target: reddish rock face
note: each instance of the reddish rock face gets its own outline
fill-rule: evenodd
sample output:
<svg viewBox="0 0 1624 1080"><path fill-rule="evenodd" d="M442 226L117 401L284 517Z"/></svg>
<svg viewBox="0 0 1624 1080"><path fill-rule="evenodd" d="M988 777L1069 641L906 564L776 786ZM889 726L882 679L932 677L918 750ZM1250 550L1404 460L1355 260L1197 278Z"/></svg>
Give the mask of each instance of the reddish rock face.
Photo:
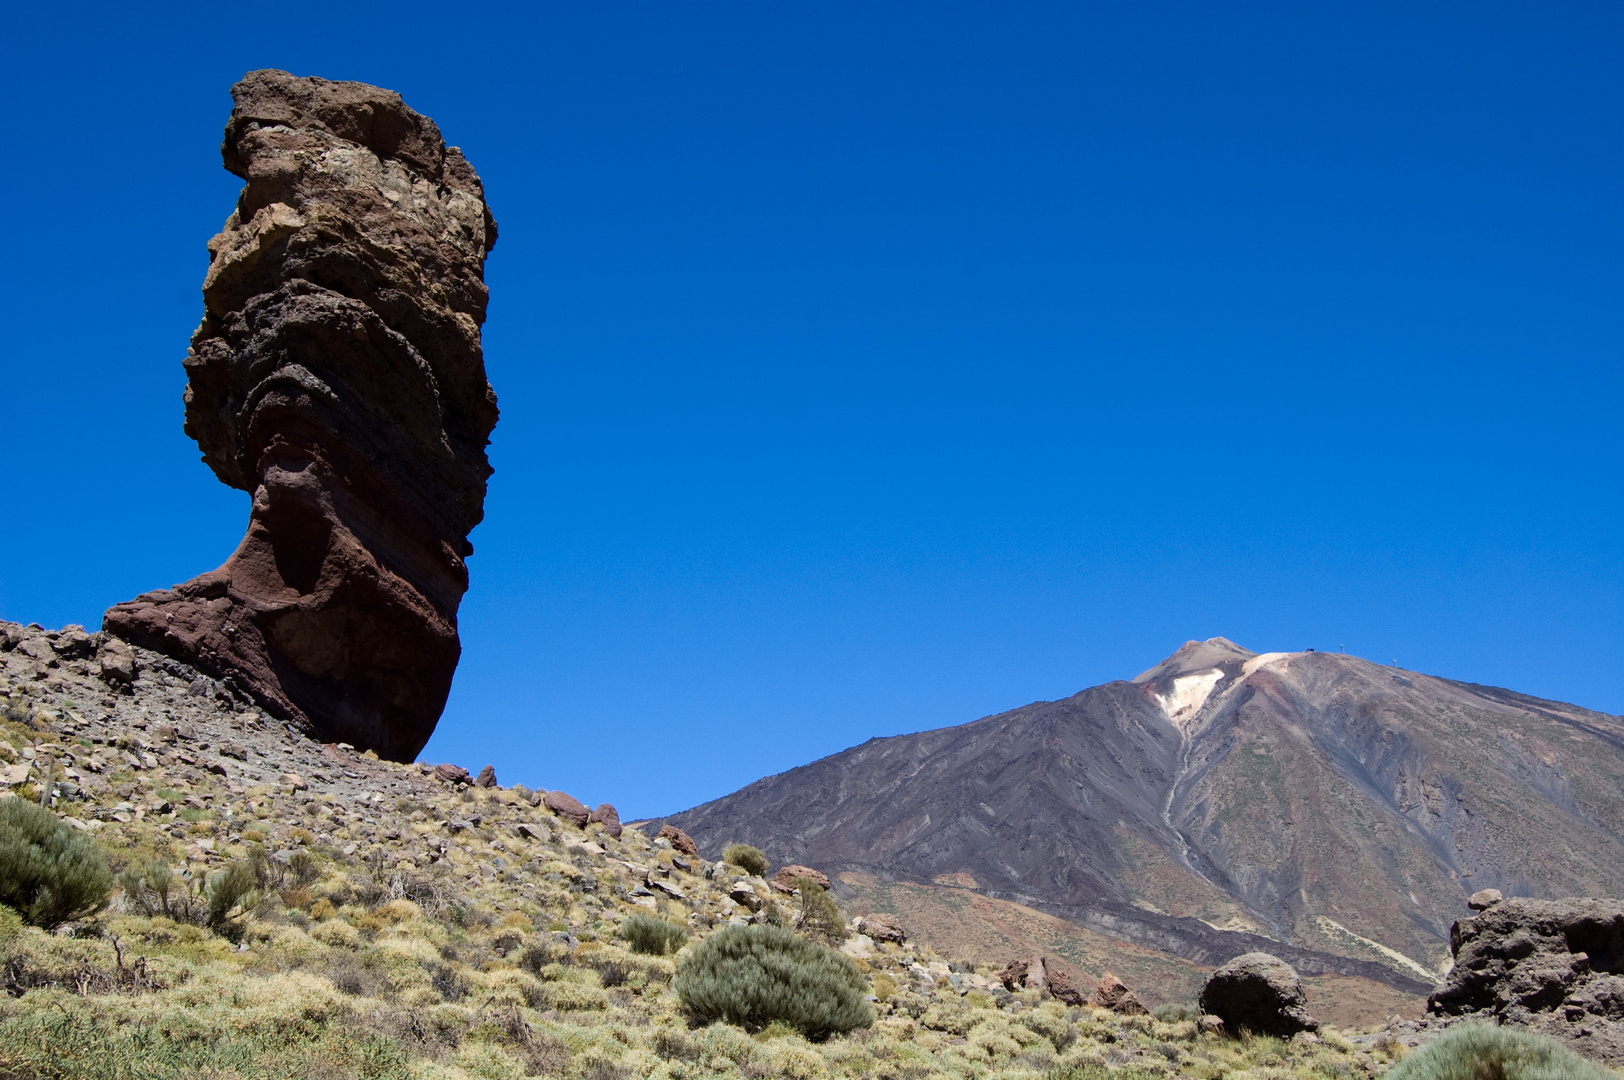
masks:
<svg viewBox="0 0 1624 1080"><path fill-rule="evenodd" d="M656 838L666 838L671 844L673 849L680 853L692 856L698 856L699 852L696 844L684 831L673 826L663 826L659 832Z"/></svg>
<svg viewBox="0 0 1624 1080"><path fill-rule="evenodd" d="M612 804L605 803L599 805L597 809L592 812L589 821L603 823L606 832L612 837L619 838L623 832L623 827L616 809Z"/></svg>
<svg viewBox="0 0 1624 1080"><path fill-rule="evenodd" d="M792 893L807 880L826 890L830 888L830 881L827 876L816 870L803 866L793 864L782 867L771 880L770 884L775 890L785 893ZM663 828L660 835L664 835Z"/></svg>
<svg viewBox="0 0 1624 1080"><path fill-rule="evenodd" d="M1143 1014L1147 1011L1134 993L1112 973L1106 972L1101 977L1092 997L1092 1004L1125 1015ZM1056 990L1056 997L1060 996Z"/></svg>
<svg viewBox="0 0 1624 1080"><path fill-rule="evenodd" d="M456 613L467 584L468 533L480 521L489 467L484 450L498 413L483 367L480 332L488 302L482 264L497 235L478 176L456 148L446 147L434 122L410 110L396 93L369 86L258 70L238 83L222 149L226 167L246 181L235 210L208 246L212 260L203 285L205 312L187 354L186 429L220 480L253 495L247 535L225 565L172 589L148 593L108 610L103 627L119 637L186 661L255 697L267 710L324 741L342 741L396 760L412 760L428 739L443 709L460 652Z"/></svg>
<svg viewBox="0 0 1624 1080"><path fill-rule="evenodd" d="M542 798L542 805L550 811L580 827L586 827L592 814L586 807L573 797L563 791L550 791Z"/></svg>

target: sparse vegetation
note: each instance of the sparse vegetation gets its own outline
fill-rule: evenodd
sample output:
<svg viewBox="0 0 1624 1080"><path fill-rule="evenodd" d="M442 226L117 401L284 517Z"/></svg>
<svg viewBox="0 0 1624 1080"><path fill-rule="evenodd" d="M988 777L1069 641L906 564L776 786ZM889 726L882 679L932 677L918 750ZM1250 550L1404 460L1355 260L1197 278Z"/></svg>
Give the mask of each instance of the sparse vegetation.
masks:
<svg viewBox="0 0 1624 1080"><path fill-rule="evenodd" d="M702 941L680 965L674 987L685 1008L699 1022L722 1020L756 1032L778 1021L813 1039L872 1025L874 1016L864 997L869 987L849 958L775 926L725 927Z"/></svg>
<svg viewBox="0 0 1624 1080"><path fill-rule="evenodd" d="M632 952L657 956L664 955L679 948L687 936L687 928L650 915L639 913L632 915L622 922L620 929L621 936L626 940Z"/></svg>
<svg viewBox="0 0 1624 1080"><path fill-rule="evenodd" d="M558 821L513 789L458 790L409 767L316 753L248 775L230 761L226 777L182 761L119 768L113 754L127 749L156 759L157 731L89 720L78 745L107 763L99 773L80 760L82 795L58 797L44 819L105 854L118 875L115 903L52 934L0 909L0 1078L78 1080L281 1077L460 1080L553 1076L575 1080L822 1080L1211 1080L1237 1074L1260 1080L1373 1080L1403 1053L1396 1040L1356 1049L1328 1030L1320 1044L1206 1035L1178 1008L1132 1018L1004 990L993 976L999 965L945 959L918 941L853 940L849 959L823 946L844 928L832 896L808 885L791 901L756 877L704 872L634 828L618 838ZM178 676L166 708L194 708ZM301 773L307 789L272 782L282 771ZM249 762L281 752L265 734ZM234 713L230 737L253 742ZM198 741L222 741L199 722ZM765 860L731 869L767 871Z"/></svg>
<svg viewBox="0 0 1624 1080"><path fill-rule="evenodd" d="M726 847L722 856L722 861L737 867L750 875L765 876L770 866L767 857L760 849L744 843L733 843Z"/></svg>
<svg viewBox="0 0 1624 1080"><path fill-rule="evenodd" d="M795 922L795 929L806 937L826 944L837 945L845 940L849 935L845 922L834 899L827 890L814 883L804 881L798 891L799 907Z"/></svg>
<svg viewBox="0 0 1624 1080"><path fill-rule="evenodd" d="M16 910L27 923L47 929L100 910L106 903L113 879L105 857L95 846L51 812L14 797L0 800L0 902Z"/></svg>
<svg viewBox="0 0 1624 1080"><path fill-rule="evenodd" d="M1151 1010L1151 1014L1162 1023L1173 1024L1197 1019L1200 1014L1200 1010L1195 1004L1187 1002L1168 1002L1157 1006Z"/></svg>
<svg viewBox="0 0 1624 1080"><path fill-rule="evenodd" d="M1405 1059L1387 1074L1388 1080L1617 1080L1617 1073L1581 1057L1554 1040L1532 1032L1482 1023L1456 1025Z"/></svg>

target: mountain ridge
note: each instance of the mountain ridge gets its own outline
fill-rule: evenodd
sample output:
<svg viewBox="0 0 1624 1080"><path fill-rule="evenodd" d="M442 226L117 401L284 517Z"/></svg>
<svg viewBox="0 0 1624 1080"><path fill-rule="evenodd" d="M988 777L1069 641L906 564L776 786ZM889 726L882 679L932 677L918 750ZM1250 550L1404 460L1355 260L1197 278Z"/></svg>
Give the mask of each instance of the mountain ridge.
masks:
<svg viewBox="0 0 1624 1080"><path fill-rule="evenodd" d="M1255 653L1225 638L1191 641L1140 675L946 728L876 739L746 786L733 794L652 822L677 824L705 846L745 839L777 858L926 885L961 874L986 896L1006 899L1201 963L1265 944L1307 971L1342 970L1414 989L1448 962L1448 931L1470 892L1490 886L1518 895L1606 895L1624 892L1624 811L1621 719L1568 704L1378 665L1356 657L1314 651Z"/></svg>

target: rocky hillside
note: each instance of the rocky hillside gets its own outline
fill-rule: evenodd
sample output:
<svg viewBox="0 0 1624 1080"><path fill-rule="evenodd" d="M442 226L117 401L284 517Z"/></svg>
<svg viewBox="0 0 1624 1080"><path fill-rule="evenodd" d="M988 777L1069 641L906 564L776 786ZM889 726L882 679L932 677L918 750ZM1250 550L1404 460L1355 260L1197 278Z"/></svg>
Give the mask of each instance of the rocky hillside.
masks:
<svg viewBox="0 0 1624 1080"><path fill-rule="evenodd" d="M694 835L705 853L741 837L779 859L814 863L854 883L890 881L1017 902L1088 929L1208 965L1256 947L1285 956L1305 972L1372 978L1410 993L1425 993L1448 960L1449 929L1478 888L1537 897L1624 896L1624 721L1577 707L1318 652L1255 654L1222 638L1190 643L1142 675L959 726L869 742L666 819Z"/></svg>
<svg viewBox="0 0 1624 1080"><path fill-rule="evenodd" d="M1048 959L1048 991L1004 985L996 965L943 956L900 935L893 919L851 918L840 949L859 966L876 1015L873 1025L816 1043L779 1024L752 1033L721 1023L693 1026L670 984L688 952L656 956L629 950L622 921L639 912L682 926L693 943L724 925L795 919L795 900L766 879L687 851L690 841L622 829L609 806L593 814L561 792L531 792L452 765L395 764L339 744L313 744L224 685L175 660L73 626L58 632L0 622L0 797L42 801L107 855L119 878L104 912L45 933L0 907L0 1075L21 1078L360 1077L405 1080L562 1076L590 1080L797 1077L1007 1078L1216 1076L1261 1067L1272 1077L1339 1078L1378 1076L1403 1049L1388 1033L1238 1041L1199 1027L1186 1004L1155 1016L1094 1006L1064 987L1067 965ZM219 921L203 917L208 885L247 867L252 888ZM1189 997L1191 982L1134 987L1147 1004Z"/></svg>

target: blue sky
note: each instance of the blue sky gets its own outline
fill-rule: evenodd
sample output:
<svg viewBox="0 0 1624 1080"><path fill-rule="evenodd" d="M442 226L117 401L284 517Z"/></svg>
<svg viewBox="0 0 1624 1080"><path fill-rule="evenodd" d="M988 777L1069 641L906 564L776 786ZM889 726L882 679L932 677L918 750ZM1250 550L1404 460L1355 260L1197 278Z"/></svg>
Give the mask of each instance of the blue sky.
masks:
<svg viewBox="0 0 1624 1080"><path fill-rule="evenodd" d="M1257 650L1319 647L1624 713L1624 505L1620 447L1624 325L1624 10L1613 4L1240 3L621 4L33 6L12 11L0 56L10 141L0 182L9 212L0 290L7 468L0 470L0 618L94 625L109 604L219 565L241 537L248 497L218 484L181 430L184 344L199 315L205 245L239 188L217 157L231 82L257 66L379 83L435 119L483 175L502 236L488 266L487 367L503 409L462 622L464 661L427 760L454 760L640 816L679 809L873 736L947 725L1139 672L1190 638L1223 634Z"/></svg>

